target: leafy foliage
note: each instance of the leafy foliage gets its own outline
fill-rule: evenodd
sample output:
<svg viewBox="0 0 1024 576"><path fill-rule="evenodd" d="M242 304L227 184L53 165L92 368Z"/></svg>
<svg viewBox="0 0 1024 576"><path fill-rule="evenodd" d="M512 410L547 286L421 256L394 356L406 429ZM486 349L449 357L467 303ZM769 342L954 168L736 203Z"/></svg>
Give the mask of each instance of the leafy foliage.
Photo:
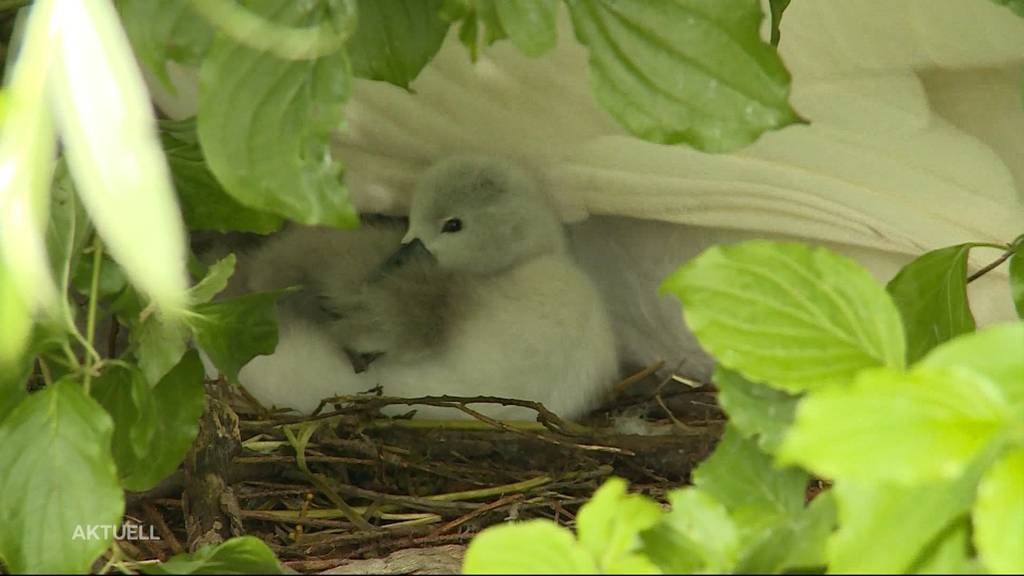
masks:
<svg viewBox="0 0 1024 576"><path fill-rule="evenodd" d="M0 424L0 496L0 555L11 572L86 573L92 563L109 545L113 532L102 538L75 537L76 531L97 525L116 526L120 521L124 505L123 495L118 487L116 468L109 449L113 432L111 420L104 410L85 394L78 382L68 378L28 397Z"/></svg>
<svg viewBox="0 0 1024 576"><path fill-rule="evenodd" d="M358 3L359 25L347 45L353 72L357 77L385 81L407 89L409 84L430 61L439 49L448 31L449 23L441 17L443 2L439 0L363 0Z"/></svg>
<svg viewBox="0 0 1024 576"><path fill-rule="evenodd" d="M758 32L763 16L757 0L721 0L716 2L645 0L611 2L599 0L569 0L576 36L590 51L590 75L597 100L630 132L646 140L670 144L684 142L706 152L732 151L755 140L762 132L798 122L799 118L787 102L789 77L776 52L759 39ZM703 63L719 63L711 68Z"/></svg>
<svg viewBox="0 0 1024 576"><path fill-rule="evenodd" d="M860 369L878 366L902 367L904 354L903 331L898 312L892 302L869 273L850 260L820 248L814 249L802 245L754 241L712 248L668 277L661 289L676 294L683 303L686 322L706 350L712 353L720 364L750 379L793 392L816 389L850 381Z"/></svg>
<svg viewBox="0 0 1024 576"><path fill-rule="evenodd" d="M958 335L973 332L975 328L975 322L967 303L967 258L972 244L962 244L929 252L919 257L899 272L887 285L887 289L899 308L903 319L908 344L907 362L915 362L936 345Z"/></svg>
<svg viewBox="0 0 1024 576"><path fill-rule="evenodd" d="M259 539L249 536L243 536L230 539L216 546L206 546L193 553L175 556L164 563L145 569L146 574L281 574L283 571L272 551Z"/></svg>

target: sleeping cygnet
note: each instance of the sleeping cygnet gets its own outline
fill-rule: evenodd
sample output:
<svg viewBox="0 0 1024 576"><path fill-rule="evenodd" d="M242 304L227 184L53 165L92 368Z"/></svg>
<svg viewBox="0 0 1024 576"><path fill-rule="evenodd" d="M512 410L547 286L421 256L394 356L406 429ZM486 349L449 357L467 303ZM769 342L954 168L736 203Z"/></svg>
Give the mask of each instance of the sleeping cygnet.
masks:
<svg viewBox="0 0 1024 576"><path fill-rule="evenodd" d="M430 168L415 188L407 231L395 224L367 224L355 231L294 228L269 241L247 264L249 288L261 290L303 283L307 288L279 306L280 341L274 355L256 357L241 371L240 382L264 405L312 411L324 397L363 392L380 385L384 395L410 397L434 395L497 396L538 401L564 417L577 417L594 407L618 376L618 361L609 319L599 293L569 255L564 229L547 196L525 172L503 161L478 157L455 157ZM477 403L471 407L494 418L533 419L529 409ZM466 414L453 409L416 406L418 417L465 418ZM385 409L392 414L408 412L408 405Z"/></svg>

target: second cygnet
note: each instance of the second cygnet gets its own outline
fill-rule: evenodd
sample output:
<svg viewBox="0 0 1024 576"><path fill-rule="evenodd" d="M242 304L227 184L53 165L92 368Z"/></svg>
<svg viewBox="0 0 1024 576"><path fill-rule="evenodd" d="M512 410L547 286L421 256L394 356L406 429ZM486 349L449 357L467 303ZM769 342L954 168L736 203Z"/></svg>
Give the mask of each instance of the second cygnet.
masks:
<svg viewBox="0 0 1024 576"><path fill-rule="evenodd" d="M275 354L255 358L240 373L241 382L261 403L311 412L325 396L363 392L380 384L385 395L411 397L431 395L498 396L538 401L564 417L577 417L594 407L618 375L618 361L609 319L600 295L568 253L564 229L547 196L523 170L497 159L457 156L430 168L415 189L407 231L395 224L367 224L355 231L293 228L272 239L244 264L249 288L259 291L303 283L307 289L282 303L279 316L280 338ZM532 410L479 403L473 407L494 418L533 418ZM466 415L455 410L419 406L419 416L460 419ZM402 405L389 411L397 414L410 410Z"/></svg>

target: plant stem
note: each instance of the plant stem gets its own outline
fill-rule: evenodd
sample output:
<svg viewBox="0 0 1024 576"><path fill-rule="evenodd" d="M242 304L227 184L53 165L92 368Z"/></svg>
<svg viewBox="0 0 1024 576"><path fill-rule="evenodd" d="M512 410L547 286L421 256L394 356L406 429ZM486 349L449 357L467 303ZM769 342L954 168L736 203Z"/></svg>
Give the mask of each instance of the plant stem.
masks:
<svg viewBox="0 0 1024 576"><path fill-rule="evenodd" d="M41 374L47 387L50 387L52 384L52 378L51 373L47 364L41 355L37 359L39 365Z"/></svg>
<svg viewBox="0 0 1024 576"><path fill-rule="evenodd" d="M967 278L967 284L981 277L999 266L1013 255L1019 247L1019 242L1011 245L1007 248L1006 246L999 246L1005 250L1003 254L991 263L982 268Z"/></svg>
<svg viewBox="0 0 1024 576"><path fill-rule="evenodd" d="M86 342L91 349L94 338L98 291L99 277L102 264L102 255L103 253L102 244L98 236L95 236L93 243L93 266L90 286L89 303L87 316L86 337ZM87 353L84 380L84 390L87 396L90 391L91 378L95 360L92 355Z"/></svg>

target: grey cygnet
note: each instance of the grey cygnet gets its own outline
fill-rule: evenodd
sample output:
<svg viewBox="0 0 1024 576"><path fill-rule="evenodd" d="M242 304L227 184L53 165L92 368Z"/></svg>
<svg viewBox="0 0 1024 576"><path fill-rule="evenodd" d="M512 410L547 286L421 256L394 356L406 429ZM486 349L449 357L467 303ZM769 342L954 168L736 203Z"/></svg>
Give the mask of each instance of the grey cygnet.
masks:
<svg viewBox="0 0 1024 576"><path fill-rule="evenodd" d="M367 225L356 231L295 228L270 241L250 262L249 288L265 290L304 281L315 295L297 299L281 310L279 346L273 355L255 358L239 376L247 389L263 403L311 411L323 397L361 392L381 384L386 395L413 397L426 395L501 396L539 401L565 417L577 417L594 406L619 374L616 349L606 308L590 279L577 267L567 249L564 229L548 197L525 171L503 160L461 155L432 166L416 185L404 239L397 225ZM479 404L478 409L495 418L532 418L530 410ZM466 417L461 412L420 406L419 415L447 418Z"/></svg>

